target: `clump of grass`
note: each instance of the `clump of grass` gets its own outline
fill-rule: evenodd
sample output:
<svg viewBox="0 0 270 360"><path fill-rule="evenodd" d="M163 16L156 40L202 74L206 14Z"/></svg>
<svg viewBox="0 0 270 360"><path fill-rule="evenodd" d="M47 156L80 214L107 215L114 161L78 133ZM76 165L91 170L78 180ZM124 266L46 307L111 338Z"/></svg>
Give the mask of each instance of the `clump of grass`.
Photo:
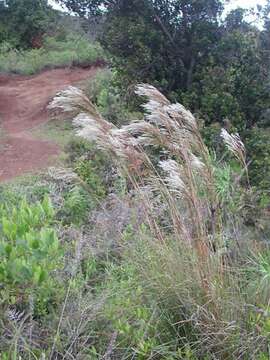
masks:
<svg viewBox="0 0 270 360"><path fill-rule="evenodd" d="M269 246L258 239L249 241L242 218L246 215L244 199L252 190L241 185L243 174L247 174L247 168L244 145L238 135L231 135L223 130L222 134L225 144L239 162L239 170L234 170L227 164L212 155L204 143L194 116L180 104L172 104L154 87L144 84L137 87L137 94L147 99L144 119L119 127L109 122L101 116L93 105L79 89L71 88L58 94L49 107L75 113L74 124L78 129L76 134L90 142L94 142L98 150L109 154L123 176L129 180L130 190L142 195L144 223L140 231L129 232L128 241L122 233L124 250L122 256L124 265L119 267L124 279L116 275L119 281L112 293L113 302L109 304L109 314L101 317L112 320L108 328L112 335L108 340L108 348L119 360L136 356L141 359L157 358L176 359L227 359L234 358L251 359L266 358L269 354L269 293ZM139 295L134 299L134 292Z"/></svg>
<svg viewBox="0 0 270 360"><path fill-rule="evenodd" d="M43 48L38 49L24 50L10 49L3 50L0 53L0 72L11 73L16 73L26 75L31 75L39 72L45 69L48 69L67 66L90 66L104 59L104 54L102 49L98 43L92 43L85 37L72 35L61 41L54 38L53 37L45 39Z"/></svg>

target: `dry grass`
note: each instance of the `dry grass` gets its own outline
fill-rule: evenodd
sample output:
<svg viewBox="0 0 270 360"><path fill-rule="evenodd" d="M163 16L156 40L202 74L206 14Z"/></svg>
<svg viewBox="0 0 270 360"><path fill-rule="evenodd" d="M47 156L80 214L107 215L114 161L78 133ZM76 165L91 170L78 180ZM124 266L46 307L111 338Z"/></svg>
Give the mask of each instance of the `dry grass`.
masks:
<svg viewBox="0 0 270 360"><path fill-rule="evenodd" d="M267 353L268 349L269 333L264 329L270 315L259 317L260 312L269 312L269 303L262 287L254 289L254 285L261 281L261 274L258 268L260 261L253 267L254 259L258 259L261 246L260 241L243 242L243 231L237 231L243 225L241 215L244 207L238 195L250 191L240 187L241 173L229 177L228 193L222 190L218 175L226 170L223 164L213 159L204 143L194 116L180 104L172 104L156 89L150 85L142 84L137 87L136 93L148 100L143 106L145 110L145 119L118 128L101 117L89 100L79 89L71 88L57 95L49 108L58 108L75 113L74 124L78 129L76 134L91 142L95 142L98 149L109 154L123 175L129 179L133 191L143 194L142 199L147 229L135 234L129 255L141 276L141 281L147 292L155 296L160 307L171 314L174 320L170 325L176 329L178 346L183 348L187 342L191 345L194 356L201 358L206 355L211 359L258 359L261 352ZM245 148L238 134L231 135L222 129L221 137L228 148L239 162L244 172L247 171Z"/></svg>

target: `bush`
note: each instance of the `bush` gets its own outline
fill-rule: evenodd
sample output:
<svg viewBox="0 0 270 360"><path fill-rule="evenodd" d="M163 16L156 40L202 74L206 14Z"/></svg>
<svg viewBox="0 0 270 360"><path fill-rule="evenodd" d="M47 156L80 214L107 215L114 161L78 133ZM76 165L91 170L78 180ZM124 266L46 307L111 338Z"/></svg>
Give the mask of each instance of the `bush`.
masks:
<svg viewBox="0 0 270 360"><path fill-rule="evenodd" d="M70 224L81 225L86 219L86 217L91 207L91 200L92 200L84 189L78 186L74 186L71 190L64 195L64 200L63 205L58 215L61 219L63 224Z"/></svg>
<svg viewBox="0 0 270 360"><path fill-rule="evenodd" d="M108 157L104 154L97 152L94 146L91 144L78 137L74 138L67 144L66 149L68 156L68 160L70 164L74 170L79 176L87 186L87 190L91 194L92 200L96 203L100 201L105 197L111 186L113 186L114 179L113 168L111 162Z"/></svg>
<svg viewBox="0 0 270 360"><path fill-rule="evenodd" d="M270 188L270 176L269 178L270 170L270 129L265 129L255 128L246 132L245 140L247 147L249 157L250 161L249 171L251 180L253 185L259 190L263 190L268 192Z"/></svg>
<svg viewBox="0 0 270 360"><path fill-rule="evenodd" d="M32 297L34 302L34 311L36 315L40 315L39 311L48 311L48 306L52 301L52 297L56 295L55 286L57 286L56 282L52 276L52 272L61 267L61 253L60 246L55 232L51 225L54 218L54 211L48 196L42 201L30 205L24 200L15 207L10 207L7 203L1 205L0 212L1 220L0 229L1 233L0 248L0 281L4 286L1 292L2 304L16 305L18 309L29 303L29 297Z"/></svg>
<svg viewBox="0 0 270 360"><path fill-rule="evenodd" d="M89 187L89 189L93 195L96 199L100 199L104 198L106 194L105 179L103 179L102 175L104 175L104 172L101 176L102 169L97 167L99 164L104 165L103 159L101 160L94 159L94 160L85 159L85 160L81 159L76 162L75 167L75 171L80 177ZM105 169L103 169L104 171L105 173Z"/></svg>
<svg viewBox="0 0 270 360"><path fill-rule="evenodd" d="M93 102L93 103L97 105L98 109L103 116L110 121L115 124L123 124L128 122L132 118L141 118L142 114L132 111L128 107L127 99L123 93L119 88L116 83L116 76L115 72L109 69L105 69L99 71L96 76L95 79L91 81L86 89L86 93Z"/></svg>

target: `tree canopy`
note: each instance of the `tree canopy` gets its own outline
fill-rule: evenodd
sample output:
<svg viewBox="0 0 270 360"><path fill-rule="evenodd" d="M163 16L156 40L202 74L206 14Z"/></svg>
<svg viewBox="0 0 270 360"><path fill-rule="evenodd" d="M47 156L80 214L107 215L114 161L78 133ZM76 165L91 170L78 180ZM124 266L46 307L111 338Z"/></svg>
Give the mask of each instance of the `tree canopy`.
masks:
<svg viewBox="0 0 270 360"><path fill-rule="evenodd" d="M269 75L269 22L268 18L269 4L264 8L258 9L260 17L265 25L262 31L245 21L245 10L237 9L228 14L225 20L220 17L224 7L224 0L114 0L109 1L95 0L58 0L79 15L93 18L103 15L106 19L100 39L113 58L113 63L125 88L127 84L140 81L150 82L158 86L168 94L177 98L192 108L193 111L201 112L209 123L216 121L221 122L229 116L234 125L240 129L251 126L262 118L269 105L268 85Z"/></svg>
<svg viewBox="0 0 270 360"><path fill-rule="evenodd" d="M184 88L190 88L194 70L198 64L202 62L219 38L218 19L224 6L221 0L199 0L193 1L179 0L139 0L85 1L59 0L75 13L86 16L94 16L106 14L106 20L103 33L102 41L112 54L129 61L134 73L142 77L147 73L152 73L154 80L159 74L168 81L168 88L173 89L179 85ZM160 62L166 62L166 69Z"/></svg>
<svg viewBox="0 0 270 360"><path fill-rule="evenodd" d="M26 46L31 46L36 37L40 36L47 28L55 13L53 9L48 4L48 0L6 0L6 4L2 3L0 10L0 42L5 40L10 42L15 45Z"/></svg>
<svg viewBox="0 0 270 360"><path fill-rule="evenodd" d="M254 14L261 25L260 29L246 20L247 10L239 8L230 12L226 17L221 16L226 2L222 0L113 0L109 1L95 0L57 0L69 9L81 16L89 18L91 22L95 19L103 18L103 23L100 40L110 55L112 64L116 71L118 83L124 95L132 84L140 82L147 82L156 86L172 99L181 102L203 119L207 127L206 131L210 137L215 126L225 126L241 132L244 137L253 139L248 143L256 144L256 154L263 153L268 154L268 150L262 145L266 142L257 140L259 131L253 132L254 125L260 129L270 125L270 22L269 18L270 1L263 7L256 7ZM259 174L255 159L252 166L255 173ZM269 160L259 160L265 167ZM251 147L248 153L253 153Z"/></svg>

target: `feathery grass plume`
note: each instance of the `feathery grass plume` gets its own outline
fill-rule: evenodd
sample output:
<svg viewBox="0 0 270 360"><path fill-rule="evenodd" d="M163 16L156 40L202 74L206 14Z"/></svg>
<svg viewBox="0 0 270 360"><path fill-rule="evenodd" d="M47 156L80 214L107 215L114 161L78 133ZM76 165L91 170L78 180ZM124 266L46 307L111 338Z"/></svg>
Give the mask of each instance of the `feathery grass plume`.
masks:
<svg viewBox="0 0 270 360"><path fill-rule="evenodd" d="M141 146L150 145L154 145L158 148L162 148L162 152L167 152L171 157L176 156L178 161L191 164L189 165L201 170L201 181L206 184L211 192L213 188L213 173L209 152L203 141L195 119L191 112L178 103L172 104L156 89L146 84L137 85L136 93L148 98L148 102L143 107L147 112L145 116L147 122L154 126L144 126L144 133L136 137ZM215 195L210 198L214 199ZM193 160L191 163L191 157Z"/></svg>
<svg viewBox="0 0 270 360"><path fill-rule="evenodd" d="M130 124L124 126L119 130L118 134L125 134L133 139L134 144L139 148L150 147L155 147L157 148L162 146L164 147L168 147L168 140L166 132L162 129L160 129L152 124L148 122L144 121L135 121Z"/></svg>
<svg viewBox="0 0 270 360"><path fill-rule="evenodd" d="M153 86L148 84L140 84L135 88L135 93L140 96L147 97L150 101L142 106L146 109L146 110L150 112L160 106L164 106L170 104L169 100L162 94Z"/></svg>
<svg viewBox="0 0 270 360"><path fill-rule="evenodd" d="M247 182L249 189L250 187L250 183L249 176L248 165L246 161L246 151L245 146L241 139L239 134L238 133L234 134L229 134L226 129L223 128L221 131L221 139L222 137L224 143L227 148L235 157L240 163L243 167L243 171L246 175ZM242 178L240 176L238 179Z"/></svg>
<svg viewBox="0 0 270 360"><path fill-rule="evenodd" d="M184 127L196 130L198 129L198 126L196 120L191 112L187 110L184 106L178 103L174 104L171 104L166 107L165 105L165 109L168 113L170 117L174 119Z"/></svg>
<svg viewBox="0 0 270 360"><path fill-rule="evenodd" d="M130 168L137 169L141 166L143 159L142 152L138 150L136 138L131 135L128 131L123 131L104 119L98 112L87 96L79 89L74 87L69 87L69 88L57 94L56 96L48 107L50 109L60 109L66 112L72 112L77 113L77 115L72 122L77 129L77 135L91 142L95 142L98 148L103 151L110 153L113 159L118 161L119 166L124 161Z"/></svg>
<svg viewBox="0 0 270 360"><path fill-rule="evenodd" d="M164 179L169 188L173 191L176 195L181 197L186 187L184 182L182 179L183 174L181 173L181 169L179 165L176 161L170 159L168 160L161 161L160 160L159 165L166 174L167 174Z"/></svg>
<svg viewBox="0 0 270 360"><path fill-rule="evenodd" d="M190 162L192 166L192 168L195 170L199 170L197 171L203 170L205 165L201 160L200 158L196 156L192 153L189 154L190 158Z"/></svg>
<svg viewBox="0 0 270 360"><path fill-rule="evenodd" d="M166 152L168 160L174 158L177 163L183 167L183 171L181 171L181 181L185 184L186 194L185 198L190 204L190 209L195 210L194 221L198 223L195 219L198 218L198 209L203 206L198 192L203 190L209 196L204 196L210 203L203 205L208 207L209 217L211 212L211 208L216 207L217 198L214 189L214 177L209 152L202 139L196 120L190 111L178 103L172 104L156 89L146 84L141 84L137 86L136 93L148 98L147 104L143 106L147 113L145 117L148 122L153 125L156 130L154 132L151 127L145 127L143 134L137 136L138 140L143 147L144 141L151 136L151 145L155 144L162 148L163 153ZM166 179L167 184L173 184ZM152 137L155 136L155 143Z"/></svg>
<svg viewBox="0 0 270 360"><path fill-rule="evenodd" d="M174 340L173 349L182 349L184 354L177 352L176 357L188 357L190 348L194 358L208 357L212 359L247 358L257 359L261 350L265 352L269 347L269 333L267 329L269 298L267 291L265 295L258 284L265 284L265 269L269 267L268 260L261 258L253 271L246 272L247 258L244 253L252 250L245 236L242 247L235 257L233 239L239 236L231 209L226 213L234 205L232 180L230 174L224 176L224 169L211 159L204 143L193 115L180 104L172 104L152 86L140 85L137 93L150 99L145 107L146 113L144 121L136 121L120 128L83 109L74 120L79 135L90 141L95 141L98 148L110 154L120 168L124 168L132 182L128 187L127 205L114 205L112 201L102 205L106 211L98 211L92 220L89 238L114 239L118 242L129 224L134 227L129 237L130 241L121 255L132 268L123 292L118 288L119 274L117 269L117 283L111 290L126 301L109 301L107 305L119 321L118 313L124 314L123 320L133 330L127 334L119 333L119 338L106 317L106 311L101 310L105 333L111 335L101 352L105 357L121 357L124 351L124 358L139 355L132 350L123 349L126 336L128 347L132 342L137 325L137 313L129 314L130 303L129 290L136 297L132 309L143 304L152 309L148 301L154 303L153 316L157 313L158 322L164 313L165 324L171 326L158 328L158 334L173 329L168 343ZM90 334L85 342L85 336L92 325L84 312L80 308L79 323L72 333L66 352L67 358L74 348L81 348L81 343L90 343ZM148 172L135 173L130 170L130 163L142 161ZM61 315L61 327L65 325L65 319L70 319L68 305ZM54 346L64 333L59 326ZM81 328L81 318L89 323L89 328ZM135 213L134 208L135 194L140 208ZM136 290L139 286L142 291L142 301ZM217 178L221 178L222 191L217 184ZM265 318L259 314L258 310L266 313ZM158 347L157 356L164 356ZM75 332L78 344L72 340ZM137 220L138 226L134 226L133 219ZM216 168L222 172L217 177ZM92 315L94 307L88 307ZM150 356L156 356L155 348ZM143 339L147 331L144 326ZM239 143L233 150L238 151ZM121 262L121 275L123 270Z"/></svg>
<svg viewBox="0 0 270 360"><path fill-rule="evenodd" d="M70 86L68 88L56 94L54 98L48 106L50 110L60 109L65 112L76 112L74 113L86 112L93 115L95 117L100 117L95 107L81 89L76 87Z"/></svg>
<svg viewBox="0 0 270 360"><path fill-rule="evenodd" d="M237 158L244 167L246 167L246 152L245 147L238 133L234 134L229 134L227 130L223 128L221 131L221 136L228 150L233 153L236 158Z"/></svg>
<svg viewBox="0 0 270 360"><path fill-rule="evenodd" d="M78 181L78 175L71 169L66 168L62 168L50 167L48 170L48 174L53 180L58 181L62 181L66 183L73 183Z"/></svg>
<svg viewBox="0 0 270 360"><path fill-rule="evenodd" d="M176 131L182 130L194 132L198 132L198 127L195 119L191 112L189 111L183 106L178 103L174 104L171 104L168 99L152 86L145 84L141 84L136 87L135 94L146 97L148 99L147 103L142 106L147 112L145 116L148 122L153 124L159 127L163 127L169 135L173 135L173 132L178 132Z"/></svg>
<svg viewBox="0 0 270 360"><path fill-rule="evenodd" d="M147 112L145 116L147 122L153 125L155 132L152 127L144 127L144 133L137 135L138 141L142 147L155 145L166 156L167 160L159 164L166 174L163 180L170 192L177 193L177 197L181 197L182 207L179 211L173 200L169 200L168 207L172 210L173 225L181 223L181 231L185 234L184 238L187 239L186 233L193 234L189 242L194 244L200 254L203 256L207 254L208 230L207 222L211 223L218 228L216 219L218 214L218 204L217 195L215 191L213 170L208 149L204 143L198 128L196 120L192 114L180 104L172 104L157 90L146 84L140 84L136 90L137 94L148 98L148 102L143 107ZM183 216L183 208L188 209L189 215L185 215L185 221L178 222ZM217 232L213 228L210 232ZM168 195L164 196L168 201ZM152 176L151 181L155 183ZM204 198L199 194L204 194ZM155 187L161 186L154 184Z"/></svg>
<svg viewBox="0 0 270 360"><path fill-rule="evenodd" d="M208 150L203 141L194 116L180 104L171 104L167 98L151 85L141 84L136 87L136 94L147 98L147 103L143 106L146 112L144 120L132 122L119 128L106 120L102 117L81 90L72 87L58 94L49 108L59 108L65 111L78 111L73 123L77 129L77 135L91 142L95 142L98 149L110 154L123 173L128 175L135 188L138 188L138 174L141 179L140 185L149 183L155 186L162 183L167 186L168 191L176 193L180 197L185 209L189 209L189 215L184 217L189 219L185 227L182 222L181 228L184 233L193 233L194 242L200 241L207 242L207 222L217 208L217 196L214 185L213 171ZM182 209L178 209L178 205L172 206L171 198L168 202L168 208L172 208L174 218L180 219ZM158 168L150 159L148 153L151 148L155 150L155 154L161 161ZM163 174L158 170L163 169ZM189 231L190 226L194 231ZM216 219L212 220L213 225ZM149 201L149 210L151 206Z"/></svg>

